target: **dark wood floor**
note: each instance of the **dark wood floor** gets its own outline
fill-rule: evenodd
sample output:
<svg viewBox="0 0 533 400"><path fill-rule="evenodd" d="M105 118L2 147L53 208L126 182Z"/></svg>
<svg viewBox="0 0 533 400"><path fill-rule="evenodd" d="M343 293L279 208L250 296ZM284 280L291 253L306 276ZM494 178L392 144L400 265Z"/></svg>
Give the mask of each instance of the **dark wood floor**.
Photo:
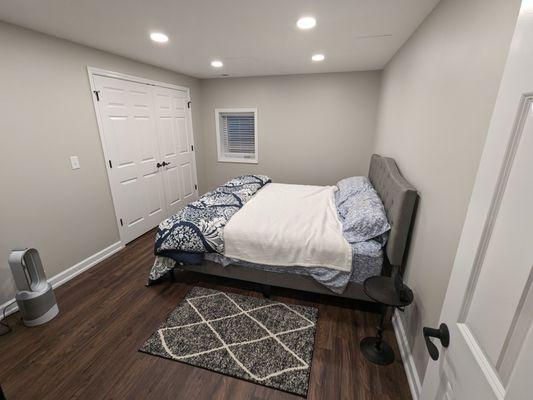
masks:
<svg viewBox="0 0 533 400"><path fill-rule="evenodd" d="M152 261L153 233L149 233L130 244L123 250L55 290L61 314L45 326L27 328L22 325L16 313L7 320L14 327L12 332L0 338L0 381L7 399L280 399L296 399L300 397L180 363L144 354L136 351L187 293L193 283L164 283L148 288L144 286ZM274 290L272 298L290 303L318 306L319 316L308 397L310 399L411 399L403 366L400 360L387 367L378 367L366 361L359 351L359 340L375 333L374 327L378 320L376 314L352 308L347 303L334 301L326 296L301 296L297 292ZM198 285L254 296L262 296L250 286L211 278L201 280ZM394 335L390 327L385 337L399 357ZM189 274L185 277L190 281L198 276Z"/></svg>

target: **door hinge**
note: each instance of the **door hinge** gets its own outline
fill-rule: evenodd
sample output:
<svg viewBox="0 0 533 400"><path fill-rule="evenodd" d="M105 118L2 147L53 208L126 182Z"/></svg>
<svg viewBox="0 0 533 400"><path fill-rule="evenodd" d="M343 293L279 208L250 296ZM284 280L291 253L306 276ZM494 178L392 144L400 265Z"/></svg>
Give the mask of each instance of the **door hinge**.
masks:
<svg viewBox="0 0 533 400"><path fill-rule="evenodd" d="M122 218L120 218L120 222L121 226L123 226L123 222Z"/></svg>
<svg viewBox="0 0 533 400"><path fill-rule="evenodd" d="M191 145L191 151L194 151L194 147L195 146Z"/></svg>
<svg viewBox="0 0 533 400"><path fill-rule="evenodd" d="M101 101L100 100L99 94L100 92L99 90L95 90L93 91L96 96L97 101Z"/></svg>
<svg viewBox="0 0 533 400"><path fill-rule="evenodd" d="M107 160L109 161L109 167L112 168L112 161L111 160Z"/></svg>
<svg viewBox="0 0 533 400"><path fill-rule="evenodd" d="M188 109L192 108L191 107L191 103L192 105L191 101L188 101L187 106Z"/></svg>
<svg viewBox="0 0 533 400"><path fill-rule="evenodd" d="M195 184L195 190L197 190L197 184Z"/></svg>

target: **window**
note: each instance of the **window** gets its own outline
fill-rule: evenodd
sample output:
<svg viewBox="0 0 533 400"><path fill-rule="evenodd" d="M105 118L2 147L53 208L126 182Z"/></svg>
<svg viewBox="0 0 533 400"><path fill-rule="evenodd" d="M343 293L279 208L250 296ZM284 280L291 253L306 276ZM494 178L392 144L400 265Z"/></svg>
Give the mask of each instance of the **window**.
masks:
<svg viewBox="0 0 533 400"><path fill-rule="evenodd" d="M239 108L237 109L215 109L216 128L218 152L218 161L223 162L258 163L257 122L257 108Z"/></svg>

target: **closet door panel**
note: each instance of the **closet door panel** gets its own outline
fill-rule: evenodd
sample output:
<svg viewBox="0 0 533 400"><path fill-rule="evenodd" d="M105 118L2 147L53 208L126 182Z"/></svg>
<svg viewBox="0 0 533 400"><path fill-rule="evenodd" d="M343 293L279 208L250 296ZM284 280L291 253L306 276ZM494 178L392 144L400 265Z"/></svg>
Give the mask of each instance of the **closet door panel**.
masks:
<svg viewBox="0 0 533 400"><path fill-rule="evenodd" d="M174 214L182 208L181 204L182 204L181 186L177 172L177 167L174 165L170 165L172 166L166 167L165 178L167 198L167 206L170 207L171 212L170 215Z"/></svg>
<svg viewBox="0 0 533 400"><path fill-rule="evenodd" d="M156 165L160 158L154 113L152 90L150 86L113 78L94 76L94 83L101 96L98 104L106 147L108 152L107 156L112 165L108 170L114 203L122 239L127 243L159 224L166 216L163 180Z"/></svg>
<svg viewBox="0 0 533 400"><path fill-rule="evenodd" d="M177 117L174 119L175 127L177 132L179 147L178 145L180 155L186 154L189 150L190 146L187 136L186 124L187 122L185 117Z"/></svg>
<svg viewBox="0 0 533 400"><path fill-rule="evenodd" d="M175 118L175 127L179 141L179 156L178 154L179 169L178 173L182 184L182 192L184 200L187 202L193 201L192 197L195 191L194 186L193 170L191 162L191 146L187 132L187 121L184 113L186 111L178 109L176 113L183 114L183 116L179 116Z"/></svg>
<svg viewBox="0 0 533 400"><path fill-rule="evenodd" d="M175 164L177 159L177 155L176 151L177 145L177 139L174 132L173 119L169 116L161 116L158 120L158 128L160 133L162 148L161 146L162 161L171 164Z"/></svg>
<svg viewBox="0 0 533 400"><path fill-rule="evenodd" d="M161 146L161 152L163 156L163 160L166 164L163 168L163 172L165 183L167 212L169 216L175 214L189 202L191 198L190 194L190 178L184 179L182 170L183 166L183 155L188 153L189 140L186 136L187 116L188 115L186 107L185 92L159 87L154 87L155 109Z"/></svg>
<svg viewBox="0 0 533 400"><path fill-rule="evenodd" d="M190 117L187 107L187 100L184 93L175 91L173 94L173 102L176 115L176 127L180 143L179 152L180 177L182 184L184 201L188 203L197 199L195 165L195 161L191 128Z"/></svg>
<svg viewBox="0 0 533 400"><path fill-rule="evenodd" d="M183 186L184 190L183 194L185 199L189 199L193 200L192 198L195 194L195 190L193 180L194 182L193 175L192 166L190 163L186 163L181 166L181 174L183 181Z"/></svg>
<svg viewBox="0 0 533 400"><path fill-rule="evenodd" d="M139 191L142 197L141 204L143 204L143 218L145 222L143 229L146 231L158 225L165 217L164 207L165 205L162 179L157 167L157 161L160 157L155 124L153 99L151 86L130 82L128 82L129 91L130 119L130 130L138 148L138 174L141 186Z"/></svg>

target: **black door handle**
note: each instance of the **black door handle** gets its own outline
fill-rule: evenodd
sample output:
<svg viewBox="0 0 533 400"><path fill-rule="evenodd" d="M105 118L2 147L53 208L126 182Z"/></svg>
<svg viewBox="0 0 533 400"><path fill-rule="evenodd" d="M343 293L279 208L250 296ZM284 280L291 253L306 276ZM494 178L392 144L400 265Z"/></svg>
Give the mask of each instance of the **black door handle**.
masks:
<svg viewBox="0 0 533 400"><path fill-rule="evenodd" d="M431 340L430 338L433 337L439 339L443 347L449 347L450 338L449 329L445 323L441 323L439 329L430 328L426 327L423 328L423 333L426 345L431 358L434 360L438 360L439 356L439 350Z"/></svg>
<svg viewBox="0 0 533 400"><path fill-rule="evenodd" d="M157 168L159 168L163 166L163 164L160 164L159 161L156 165Z"/></svg>
<svg viewBox="0 0 533 400"><path fill-rule="evenodd" d="M169 161L168 163L164 161L162 164L162 166L166 166L171 164Z"/></svg>

